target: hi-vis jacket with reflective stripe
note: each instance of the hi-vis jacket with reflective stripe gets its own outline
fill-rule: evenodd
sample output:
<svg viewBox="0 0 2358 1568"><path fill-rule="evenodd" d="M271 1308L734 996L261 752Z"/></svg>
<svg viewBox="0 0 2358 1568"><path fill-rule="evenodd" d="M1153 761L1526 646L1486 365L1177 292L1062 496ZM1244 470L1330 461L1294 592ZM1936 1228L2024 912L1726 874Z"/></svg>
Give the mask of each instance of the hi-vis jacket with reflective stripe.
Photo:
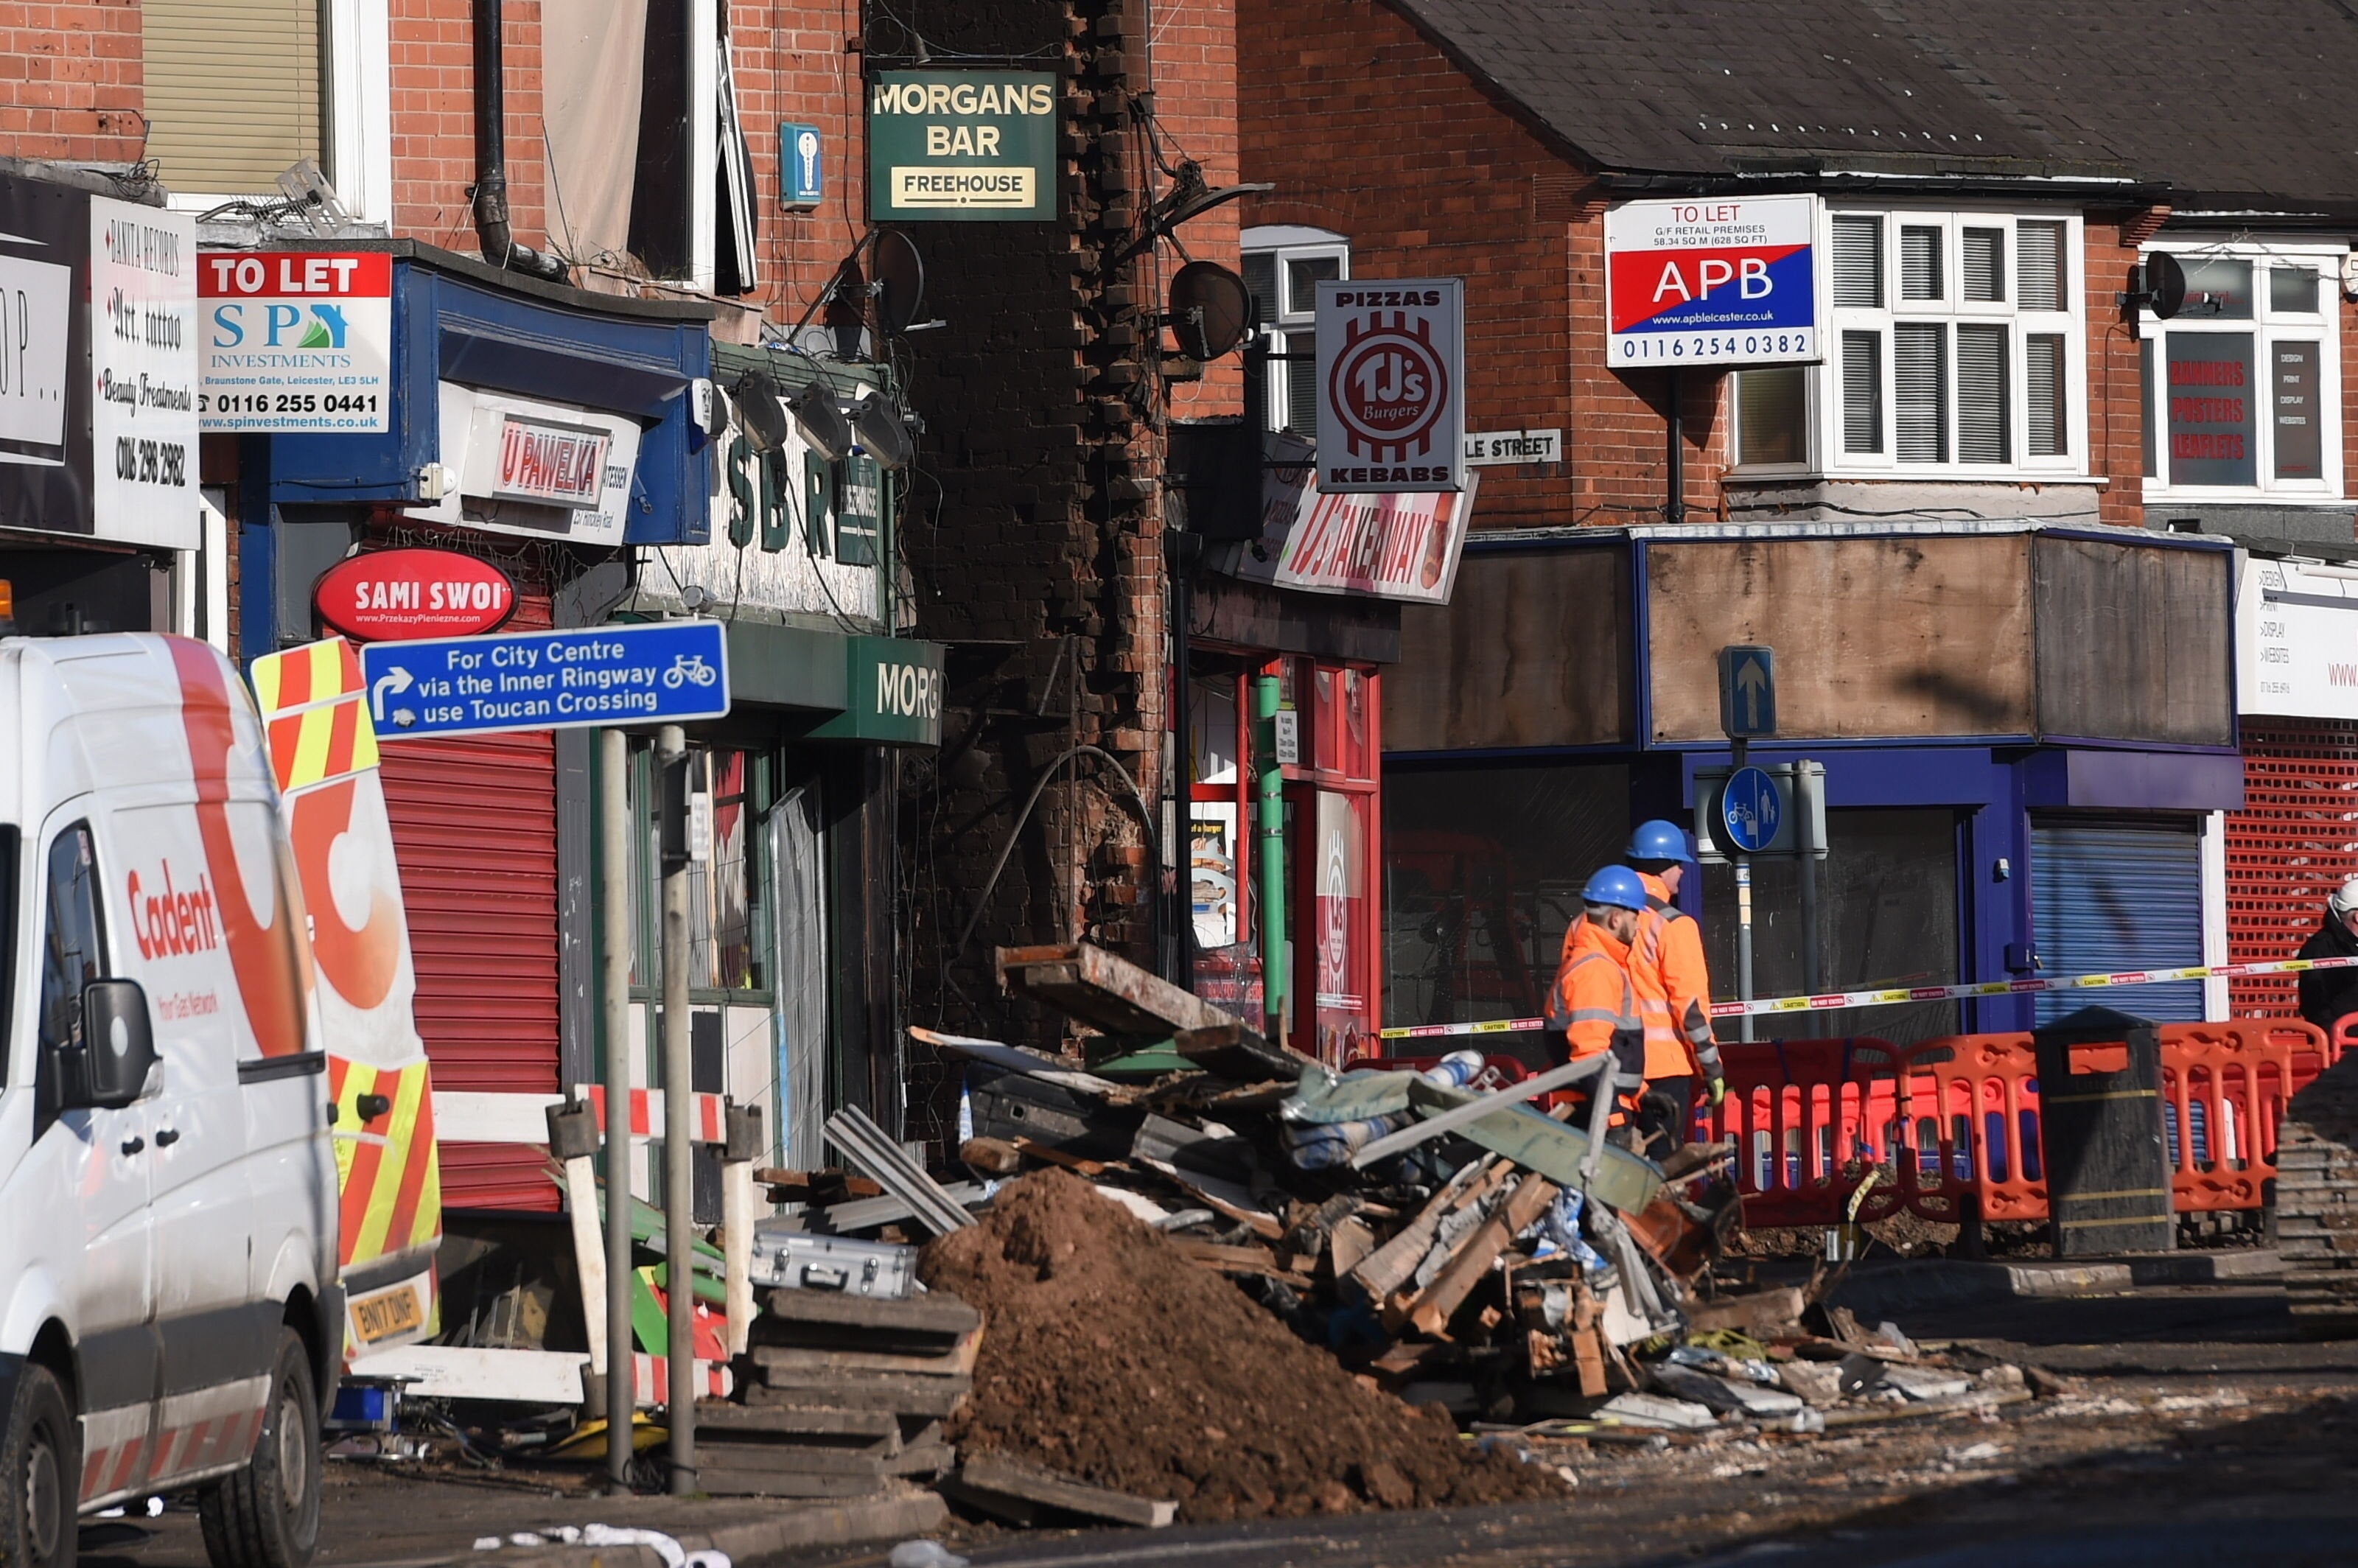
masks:
<svg viewBox="0 0 2358 1568"><path fill-rule="evenodd" d="M1644 1080L1644 1038L1642 1020L1628 968L1630 947L1584 916L1577 918L1567 934L1563 963L1550 998L1549 1024L1551 1032L1562 1031L1572 1061L1610 1051L1615 1058L1615 1089L1625 1093L1641 1087Z"/></svg>
<svg viewBox="0 0 2358 1568"><path fill-rule="evenodd" d="M1638 996L1646 1038L1646 1076L1649 1080L1698 1075L1707 1078L1725 1076L1709 1020L1710 989L1699 925L1671 903L1668 889L1658 876L1639 872L1649 895L1649 908L1640 914L1628 967Z"/></svg>

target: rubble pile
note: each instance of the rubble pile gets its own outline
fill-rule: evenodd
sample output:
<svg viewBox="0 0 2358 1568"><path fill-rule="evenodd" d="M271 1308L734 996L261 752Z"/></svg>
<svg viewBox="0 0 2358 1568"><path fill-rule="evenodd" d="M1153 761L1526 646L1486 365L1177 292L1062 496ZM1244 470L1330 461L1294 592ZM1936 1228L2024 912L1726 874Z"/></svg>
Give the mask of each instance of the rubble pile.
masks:
<svg viewBox="0 0 2358 1568"><path fill-rule="evenodd" d="M1453 1425L1368 1387L1214 1273L1188 1261L1176 1246L1070 1173L1049 1169L1001 1188L981 1225L934 1240L923 1253L922 1278L980 1308L988 1324L971 1396L951 1427L963 1453L1014 1456L1116 1491L1175 1500L1182 1520L1509 1501L1561 1493L1553 1472L1483 1456L1462 1444Z"/></svg>
<svg viewBox="0 0 2358 1568"><path fill-rule="evenodd" d="M1717 1264L1740 1219L1729 1146L1686 1146L1655 1160L1513 1085L1522 1069L1470 1053L1334 1068L1263 1039L1226 1012L1086 945L1001 950L1001 983L1083 1025L1080 1059L918 1029L914 1036L966 1065L967 1180L943 1185L871 1129L828 1130L857 1172L795 1178L812 1199L759 1249L807 1276L840 1252L932 1238L918 1268L925 1287L980 1312L972 1393L940 1433L903 1430L931 1465L949 1439L968 1463L940 1482L949 1495L1018 1524L1078 1518L1143 1523L1504 1500L1549 1495L1560 1486L1551 1444L1714 1441L1741 1431L1800 1434L1910 1416L1985 1410L2033 1395L2022 1369L1916 1347L1891 1324L1868 1331L1825 1300L1831 1280L1748 1291ZM763 1400L780 1350L763 1349L747 1399Z"/></svg>

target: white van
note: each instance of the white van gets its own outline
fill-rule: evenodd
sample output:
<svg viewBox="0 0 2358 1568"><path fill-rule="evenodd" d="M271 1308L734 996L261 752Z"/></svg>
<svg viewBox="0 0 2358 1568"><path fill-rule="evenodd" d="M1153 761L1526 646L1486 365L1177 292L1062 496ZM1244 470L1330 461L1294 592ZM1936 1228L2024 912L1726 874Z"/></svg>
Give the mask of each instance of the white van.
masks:
<svg viewBox="0 0 2358 1568"><path fill-rule="evenodd" d="M301 1568L319 1534L322 1422L345 1326L337 1273L337 1187L306 920L254 707L230 664L207 644L142 634L0 640L0 1562L15 1568L72 1568L78 1516L122 1500L195 1487L209 1554L218 1568Z"/></svg>

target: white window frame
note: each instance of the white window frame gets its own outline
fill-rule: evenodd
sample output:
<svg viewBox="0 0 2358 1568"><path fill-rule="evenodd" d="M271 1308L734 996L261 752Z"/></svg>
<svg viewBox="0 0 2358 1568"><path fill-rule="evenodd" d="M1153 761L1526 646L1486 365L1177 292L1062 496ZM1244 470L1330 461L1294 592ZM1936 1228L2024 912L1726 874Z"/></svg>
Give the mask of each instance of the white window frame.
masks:
<svg viewBox="0 0 2358 1568"><path fill-rule="evenodd" d="M328 177L347 211L359 222L390 227L393 219L392 124L390 96L389 0L327 0L321 20L328 32L321 77ZM170 210L201 212L233 200L280 197L276 189L265 191L171 192Z"/></svg>
<svg viewBox="0 0 2358 1568"><path fill-rule="evenodd" d="M1244 255L1271 257L1278 299L1270 302L1272 321L1263 331L1271 352L1288 354L1314 352L1314 299L1287 299L1289 262L1330 258L1339 262L1339 279L1347 280L1352 276L1349 240L1340 233L1307 226L1270 225L1246 228L1242 232L1240 250ZM1281 430L1289 427L1293 411L1289 407L1291 362L1272 362L1264 381L1260 423L1263 429Z"/></svg>
<svg viewBox="0 0 2358 1568"><path fill-rule="evenodd" d="M2249 318L2224 319L2183 313L2167 321L2140 311L2139 338L2153 341L2158 384L2151 389L2156 474L2142 481L2147 502L2190 503L2247 501L2279 504L2339 504L2344 500L2341 347L2343 264L2352 253L2349 244L2187 238L2150 243L2142 254L2167 253L2185 261L2215 259L2248 261L2254 265L2253 313ZM2255 419L2255 485L2246 486L2175 484L2169 474L2166 335L2172 332L2250 333L2262 406ZM2275 477L2276 419L2267 383L2274 345L2280 339L2320 343L2320 479L2283 481ZM2275 265L2309 265L2319 271L2321 308L2316 315L2276 311L2267 274Z"/></svg>
<svg viewBox="0 0 2358 1568"><path fill-rule="evenodd" d="M1733 476L2000 482L2086 478L2089 470L2084 226L2080 213L1997 206L1871 205L1827 202L1821 211L1816 243L1826 262L1821 272L1823 357L1807 375L1811 456L1805 463L1735 464ZM1894 327L1917 321L1946 327L1947 462L1901 461L1898 456ZM1957 325L2007 326L2007 461L1971 462L1958 460ZM1845 330L1878 333L1881 453L1859 454L1843 450L1842 345ZM2063 336L2065 388L2064 454L2028 456L2027 341L2031 335ZM1883 303L1876 308L1833 305L1832 268L1833 222L1837 217L1874 217L1881 222ZM2018 303L2020 249L2018 226L2025 222L2063 224L2064 310L2025 311ZM1992 227L2005 231L2006 299L1999 303L1963 300L1963 230ZM1901 226L1941 228L1943 300L1917 302L1899 299ZM1732 455L1742 453L1739 399L1731 377L1728 400Z"/></svg>

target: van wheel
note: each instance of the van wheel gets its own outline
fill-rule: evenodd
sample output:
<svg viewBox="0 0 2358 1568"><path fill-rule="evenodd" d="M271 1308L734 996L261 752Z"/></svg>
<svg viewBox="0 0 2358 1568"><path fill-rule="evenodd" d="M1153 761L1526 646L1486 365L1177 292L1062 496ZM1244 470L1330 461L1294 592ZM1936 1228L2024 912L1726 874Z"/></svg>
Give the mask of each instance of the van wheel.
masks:
<svg viewBox="0 0 2358 1568"><path fill-rule="evenodd" d="M35 1568L73 1568L76 1558L79 1474L78 1427L59 1382L47 1368L28 1361L20 1368L0 1444L0 1563Z"/></svg>
<svg viewBox="0 0 2358 1568"><path fill-rule="evenodd" d="M253 1459L245 1469L200 1489L200 1513L207 1555L213 1568L307 1568L317 1547L319 1528L322 1459L319 1408L307 1349L294 1330L282 1328L263 1426Z"/></svg>

